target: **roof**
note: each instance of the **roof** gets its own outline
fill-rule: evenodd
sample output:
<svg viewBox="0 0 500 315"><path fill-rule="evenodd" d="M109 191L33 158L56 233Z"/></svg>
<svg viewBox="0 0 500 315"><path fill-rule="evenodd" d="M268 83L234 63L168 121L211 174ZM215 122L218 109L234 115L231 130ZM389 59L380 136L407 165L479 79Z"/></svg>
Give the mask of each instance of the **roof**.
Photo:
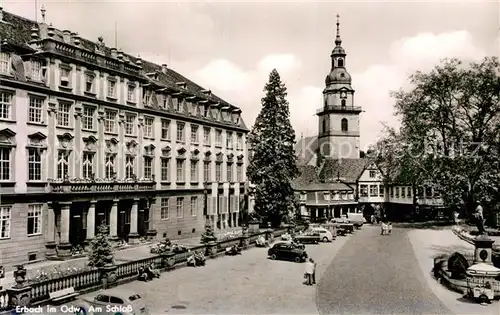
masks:
<svg viewBox="0 0 500 315"><path fill-rule="evenodd" d="M326 159L322 168L319 175L320 180L326 182L330 182L335 181L338 179L346 183L356 183L359 177L362 173L367 165L372 162L372 159L365 158L361 158L357 159L353 158L351 159Z"/></svg>
<svg viewBox="0 0 500 315"><path fill-rule="evenodd" d="M39 38L44 39L48 37L47 35L49 26L44 23L40 23L2 10L3 22L0 22L0 39L2 43L6 42L10 45L33 51L29 44L33 27L37 27L39 31ZM156 82L163 86L165 86L180 92L181 88L175 83L182 82L186 83L186 88L182 90L190 93L200 98L218 102L223 106L227 106L234 109L238 109L238 107L211 93L209 95L202 92L207 90L169 67L167 69L166 73L161 72L163 66L141 59L143 72L141 76L149 80L146 73L157 73L157 78ZM80 49L86 50L90 52L95 52L97 48L101 49L106 57L111 57L113 48L101 45L88 39L80 38ZM54 35L52 39L63 42L63 31L54 28ZM136 61L141 57L135 57L129 54L124 53L125 59L130 60L130 65L136 65ZM247 129L246 125L241 117L240 117L238 126L242 128Z"/></svg>
<svg viewBox="0 0 500 315"><path fill-rule="evenodd" d="M295 152L297 159L299 165L314 165L315 163L316 154L318 147L318 140L317 136L302 138L295 144Z"/></svg>
<svg viewBox="0 0 500 315"><path fill-rule="evenodd" d="M352 192L353 188L346 184L339 182L337 183L311 183L304 185L300 187L300 190L305 191L340 191L347 190Z"/></svg>
<svg viewBox="0 0 500 315"><path fill-rule="evenodd" d="M317 167L309 165L298 165L299 175L292 183L292 187L297 190L301 190L303 186L304 187L311 183L319 183L320 181L318 175L318 171Z"/></svg>

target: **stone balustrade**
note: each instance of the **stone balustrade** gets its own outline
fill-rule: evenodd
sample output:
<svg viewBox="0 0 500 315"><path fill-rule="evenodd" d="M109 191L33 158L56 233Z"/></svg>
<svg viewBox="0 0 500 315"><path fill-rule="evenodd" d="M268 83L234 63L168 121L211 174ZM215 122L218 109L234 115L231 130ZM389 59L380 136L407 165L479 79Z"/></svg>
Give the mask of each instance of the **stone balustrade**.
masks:
<svg viewBox="0 0 500 315"><path fill-rule="evenodd" d="M137 191L141 191L154 190L156 185L155 180L144 180L132 181L124 180L122 181L108 180L99 181L74 179L72 180L49 180L46 189L46 193L69 193L67 192L76 193L101 192L114 192Z"/></svg>

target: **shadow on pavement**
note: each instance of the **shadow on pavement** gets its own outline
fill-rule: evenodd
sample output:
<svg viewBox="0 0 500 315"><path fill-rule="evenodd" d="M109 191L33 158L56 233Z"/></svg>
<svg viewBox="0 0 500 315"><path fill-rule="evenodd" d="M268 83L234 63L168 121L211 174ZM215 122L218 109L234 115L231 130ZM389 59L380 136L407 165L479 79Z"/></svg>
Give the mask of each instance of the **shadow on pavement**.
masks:
<svg viewBox="0 0 500 315"><path fill-rule="evenodd" d="M453 254L454 252L458 252L462 253L467 252L472 252L473 248L470 247L472 246L458 245L433 245L428 248L443 254Z"/></svg>
<svg viewBox="0 0 500 315"><path fill-rule="evenodd" d="M446 221L428 221L426 222L399 222L401 223L395 222L393 223L393 227L403 228L418 229L425 229L440 230L448 228L456 224L454 222Z"/></svg>

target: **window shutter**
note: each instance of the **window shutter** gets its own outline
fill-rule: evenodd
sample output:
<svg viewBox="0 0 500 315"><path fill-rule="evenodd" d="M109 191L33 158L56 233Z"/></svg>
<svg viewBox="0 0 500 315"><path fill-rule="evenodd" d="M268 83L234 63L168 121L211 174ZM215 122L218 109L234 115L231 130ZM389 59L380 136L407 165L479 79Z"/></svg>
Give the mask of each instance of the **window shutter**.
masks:
<svg viewBox="0 0 500 315"><path fill-rule="evenodd" d="M202 215L206 214L204 212L204 195L202 195L197 197L197 215Z"/></svg>
<svg viewBox="0 0 500 315"><path fill-rule="evenodd" d="M218 202L217 197L211 197L212 199L212 209L211 214L216 215L218 214L217 209L217 204Z"/></svg>

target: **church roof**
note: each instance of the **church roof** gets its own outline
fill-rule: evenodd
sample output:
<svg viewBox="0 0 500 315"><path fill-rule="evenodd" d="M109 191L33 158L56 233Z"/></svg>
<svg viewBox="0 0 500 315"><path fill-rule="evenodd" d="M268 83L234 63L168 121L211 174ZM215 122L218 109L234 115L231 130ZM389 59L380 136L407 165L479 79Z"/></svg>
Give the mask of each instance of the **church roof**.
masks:
<svg viewBox="0 0 500 315"><path fill-rule="evenodd" d="M318 140L317 136L302 138L295 144L295 153L297 157L298 165L315 165L316 154L318 147Z"/></svg>
<svg viewBox="0 0 500 315"><path fill-rule="evenodd" d="M299 173L300 174L292 183L292 187L296 190L303 190L305 186L306 187L311 184L317 183L321 183L320 182L318 175L318 169L316 166L312 165L298 165Z"/></svg>
<svg viewBox="0 0 500 315"><path fill-rule="evenodd" d="M326 182L330 181L334 181L338 178L346 183L355 183L358 179L364 170L367 165L373 161L367 158L351 158L349 159L329 159L325 160L322 168L319 175L320 180Z"/></svg>

